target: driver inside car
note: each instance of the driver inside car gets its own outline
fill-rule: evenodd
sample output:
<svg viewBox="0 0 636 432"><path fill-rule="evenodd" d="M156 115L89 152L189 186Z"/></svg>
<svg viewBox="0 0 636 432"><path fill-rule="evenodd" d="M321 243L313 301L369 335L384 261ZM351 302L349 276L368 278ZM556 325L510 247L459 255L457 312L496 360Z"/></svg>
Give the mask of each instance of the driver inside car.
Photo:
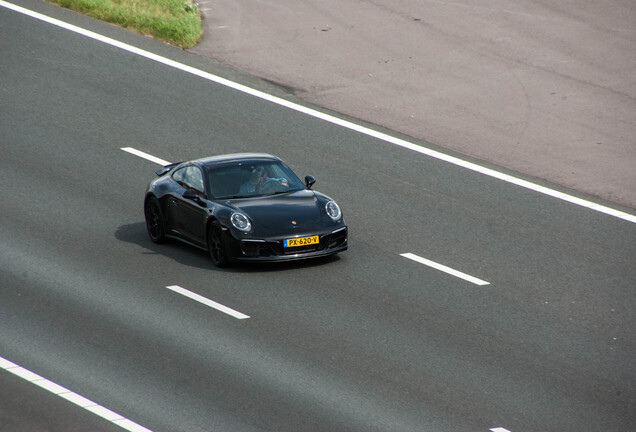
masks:
<svg viewBox="0 0 636 432"><path fill-rule="evenodd" d="M275 184L281 185L285 187L289 187L287 180L284 178L269 178L266 170L261 166L254 166L250 168L250 175L248 180L240 186L240 193L260 193L266 185L269 187Z"/></svg>

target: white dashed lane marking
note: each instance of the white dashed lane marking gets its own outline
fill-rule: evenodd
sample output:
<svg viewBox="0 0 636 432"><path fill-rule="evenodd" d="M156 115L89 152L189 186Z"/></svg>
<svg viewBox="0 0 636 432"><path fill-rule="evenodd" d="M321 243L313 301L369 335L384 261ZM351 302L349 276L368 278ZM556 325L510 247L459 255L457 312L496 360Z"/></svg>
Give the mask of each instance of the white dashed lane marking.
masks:
<svg viewBox="0 0 636 432"><path fill-rule="evenodd" d="M168 165L171 163L169 162L164 160L156 157L144 152L135 149L130 147L125 147L120 149L122 150L145 159L156 163L163 166Z"/></svg>
<svg viewBox="0 0 636 432"><path fill-rule="evenodd" d="M233 317L239 319L246 319L251 317L221 304L204 297L200 295L190 291L177 285L165 287L171 290L184 296L208 306Z"/></svg>
<svg viewBox="0 0 636 432"><path fill-rule="evenodd" d="M418 256L411 253L402 253L401 256L436 269L446 273L462 279L481 286L491 284L488 282L474 277L438 263L432 261Z"/></svg>

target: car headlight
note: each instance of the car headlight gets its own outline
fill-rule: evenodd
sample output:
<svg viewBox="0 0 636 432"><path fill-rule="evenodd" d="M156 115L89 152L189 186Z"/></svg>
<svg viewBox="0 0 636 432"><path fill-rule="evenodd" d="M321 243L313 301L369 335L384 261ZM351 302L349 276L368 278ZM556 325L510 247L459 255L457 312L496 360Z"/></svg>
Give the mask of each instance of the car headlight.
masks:
<svg viewBox="0 0 636 432"><path fill-rule="evenodd" d="M341 219L342 213L339 207L336 203L335 201L329 201L325 206L326 211L329 216L335 221L337 221Z"/></svg>
<svg viewBox="0 0 636 432"><path fill-rule="evenodd" d="M243 232L248 232L251 228L251 224L248 218L243 214L238 212L234 212L231 216L230 220L233 226L237 229Z"/></svg>

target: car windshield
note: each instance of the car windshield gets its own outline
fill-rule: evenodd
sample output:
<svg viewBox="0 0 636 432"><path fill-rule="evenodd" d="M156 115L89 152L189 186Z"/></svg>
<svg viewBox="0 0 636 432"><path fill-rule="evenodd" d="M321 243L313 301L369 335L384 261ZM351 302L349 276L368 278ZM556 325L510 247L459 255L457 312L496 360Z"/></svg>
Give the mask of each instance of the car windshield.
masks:
<svg viewBox="0 0 636 432"><path fill-rule="evenodd" d="M303 183L288 166L279 161L247 161L218 167L211 167L207 172L209 189L214 199L245 198L297 191L305 188Z"/></svg>

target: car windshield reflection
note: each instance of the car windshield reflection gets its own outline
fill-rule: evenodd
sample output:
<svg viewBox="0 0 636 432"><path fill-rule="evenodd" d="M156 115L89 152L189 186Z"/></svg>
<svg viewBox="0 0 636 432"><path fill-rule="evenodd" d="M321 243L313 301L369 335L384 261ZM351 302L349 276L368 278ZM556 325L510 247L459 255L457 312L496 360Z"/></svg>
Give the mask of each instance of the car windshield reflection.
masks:
<svg viewBox="0 0 636 432"><path fill-rule="evenodd" d="M218 167L212 167L208 171L208 183L212 196L216 199L230 199L247 198L295 192L304 189L304 185L291 169L282 162L258 161L252 161Z"/></svg>

